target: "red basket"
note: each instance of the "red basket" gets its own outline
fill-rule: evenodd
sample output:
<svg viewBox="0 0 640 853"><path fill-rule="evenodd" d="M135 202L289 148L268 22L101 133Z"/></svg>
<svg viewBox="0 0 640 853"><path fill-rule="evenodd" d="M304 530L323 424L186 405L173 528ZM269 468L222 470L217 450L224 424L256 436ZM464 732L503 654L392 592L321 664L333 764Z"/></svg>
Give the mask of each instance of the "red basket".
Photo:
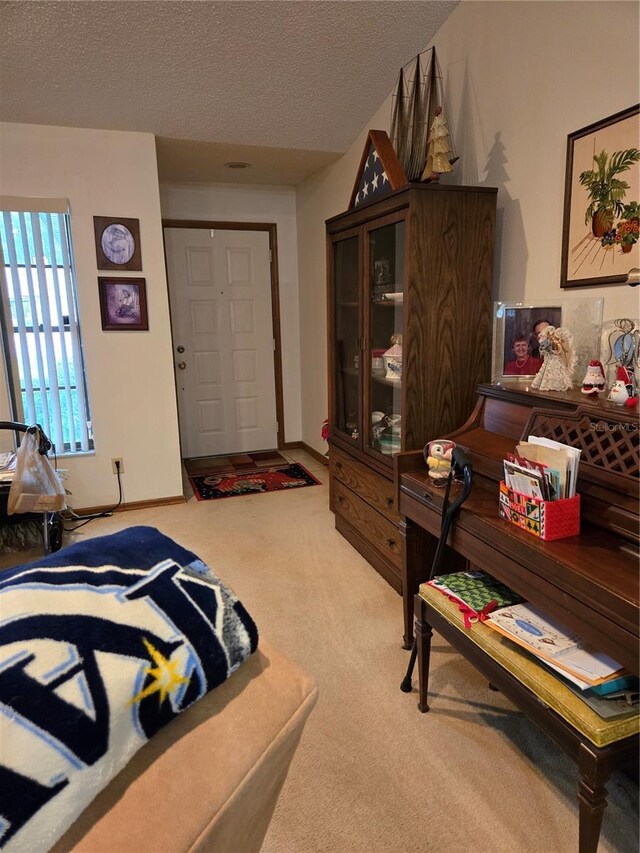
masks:
<svg viewBox="0 0 640 853"><path fill-rule="evenodd" d="M578 535L580 531L580 494L570 498L548 501L526 496L509 488L501 480L499 502L499 515L524 530L546 541L564 538Z"/></svg>

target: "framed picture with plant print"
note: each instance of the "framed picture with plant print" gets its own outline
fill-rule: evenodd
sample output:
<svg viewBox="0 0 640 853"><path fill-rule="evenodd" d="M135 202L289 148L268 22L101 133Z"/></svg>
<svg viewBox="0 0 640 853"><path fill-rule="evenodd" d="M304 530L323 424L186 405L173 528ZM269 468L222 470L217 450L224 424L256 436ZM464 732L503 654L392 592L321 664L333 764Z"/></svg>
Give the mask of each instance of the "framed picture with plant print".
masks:
<svg viewBox="0 0 640 853"><path fill-rule="evenodd" d="M146 294L146 283L144 278L121 278L117 279L98 277L102 329L107 331L148 330L148 324Z"/></svg>
<svg viewBox="0 0 640 853"><path fill-rule="evenodd" d="M94 228L97 262L97 269L102 270L142 271L139 219L94 216Z"/></svg>
<svg viewBox="0 0 640 853"><path fill-rule="evenodd" d="M567 149L561 275L561 288L567 288L625 283L631 270L640 266L639 221L640 178L639 121L640 105L636 105L568 135Z"/></svg>

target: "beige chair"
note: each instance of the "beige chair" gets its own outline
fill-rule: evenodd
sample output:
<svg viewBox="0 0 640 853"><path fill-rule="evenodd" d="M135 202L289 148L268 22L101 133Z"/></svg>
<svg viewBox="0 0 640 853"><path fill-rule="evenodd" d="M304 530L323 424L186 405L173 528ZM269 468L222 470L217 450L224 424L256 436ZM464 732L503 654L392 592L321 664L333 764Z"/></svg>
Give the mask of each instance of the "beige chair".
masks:
<svg viewBox="0 0 640 853"><path fill-rule="evenodd" d="M262 845L280 792L307 719L319 695L313 679L262 639L258 651L231 677L153 737L84 812L53 848L54 853L183 853L190 851L213 851L221 853L257 853Z"/></svg>

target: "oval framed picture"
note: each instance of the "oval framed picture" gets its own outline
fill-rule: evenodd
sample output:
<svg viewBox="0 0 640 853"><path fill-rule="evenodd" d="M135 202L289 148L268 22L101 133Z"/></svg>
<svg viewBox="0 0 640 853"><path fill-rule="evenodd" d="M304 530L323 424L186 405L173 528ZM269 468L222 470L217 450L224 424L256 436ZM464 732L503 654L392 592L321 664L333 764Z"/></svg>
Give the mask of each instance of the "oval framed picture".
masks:
<svg viewBox="0 0 640 853"><path fill-rule="evenodd" d="M142 271L139 225L139 219L94 216L94 228L96 245L97 265L98 270L115 270Z"/></svg>

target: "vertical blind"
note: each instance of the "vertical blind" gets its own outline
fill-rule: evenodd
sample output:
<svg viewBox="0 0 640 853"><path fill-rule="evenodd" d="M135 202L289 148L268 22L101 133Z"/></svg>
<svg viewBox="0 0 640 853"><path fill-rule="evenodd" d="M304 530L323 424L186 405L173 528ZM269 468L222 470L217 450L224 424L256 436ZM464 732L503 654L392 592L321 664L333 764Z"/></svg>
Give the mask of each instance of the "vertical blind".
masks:
<svg viewBox="0 0 640 853"><path fill-rule="evenodd" d="M58 453L92 450L89 408L87 395L73 272L68 213L62 211L57 199L2 199L2 220L0 224L2 254L3 344L13 387L14 417L29 424L39 423L53 442Z"/></svg>

